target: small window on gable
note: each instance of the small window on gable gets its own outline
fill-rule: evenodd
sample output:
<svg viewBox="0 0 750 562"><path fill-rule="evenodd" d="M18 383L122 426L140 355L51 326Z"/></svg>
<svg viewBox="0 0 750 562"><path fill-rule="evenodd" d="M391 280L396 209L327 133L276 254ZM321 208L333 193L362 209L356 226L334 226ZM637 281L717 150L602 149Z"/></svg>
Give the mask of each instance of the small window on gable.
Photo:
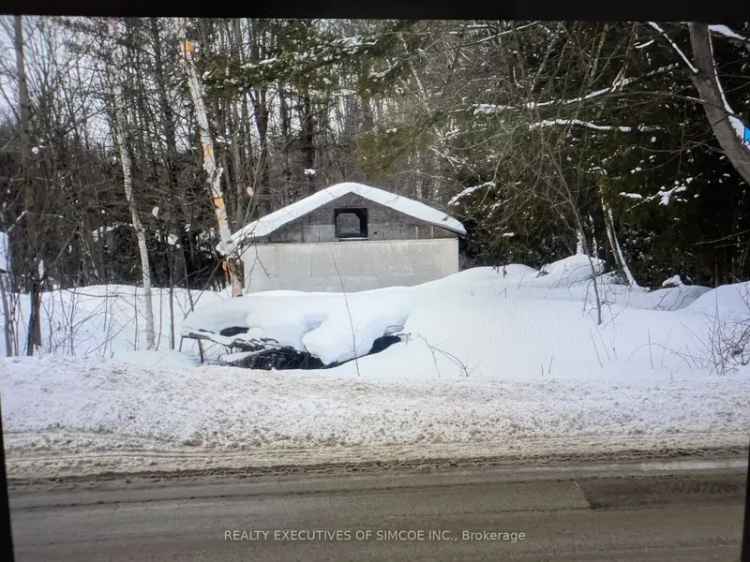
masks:
<svg viewBox="0 0 750 562"><path fill-rule="evenodd" d="M335 234L337 238L368 238L367 209L363 208L343 208L334 210L334 214Z"/></svg>

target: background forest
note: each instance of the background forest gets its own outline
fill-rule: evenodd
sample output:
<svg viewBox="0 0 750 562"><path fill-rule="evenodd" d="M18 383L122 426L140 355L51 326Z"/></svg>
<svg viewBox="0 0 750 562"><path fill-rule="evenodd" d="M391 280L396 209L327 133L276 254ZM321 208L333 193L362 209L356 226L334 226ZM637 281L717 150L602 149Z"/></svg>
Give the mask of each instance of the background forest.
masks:
<svg viewBox="0 0 750 562"><path fill-rule="evenodd" d="M466 224L470 234L463 243L463 266L525 263L535 267L578 251L603 258L629 282L654 287L677 273L687 282L715 285L750 279L750 197L747 183L720 147L691 75L691 39L688 24L558 22L204 19L198 20L4 17L0 71L0 229L8 235L12 261L9 292L38 292L50 288L147 281L160 287L217 288L227 283L215 247L220 241L219 205L225 210L230 233L253 219L339 181L357 181L379 186L447 210ZM710 27L716 67L726 99L739 120L750 119L750 23Z"/></svg>

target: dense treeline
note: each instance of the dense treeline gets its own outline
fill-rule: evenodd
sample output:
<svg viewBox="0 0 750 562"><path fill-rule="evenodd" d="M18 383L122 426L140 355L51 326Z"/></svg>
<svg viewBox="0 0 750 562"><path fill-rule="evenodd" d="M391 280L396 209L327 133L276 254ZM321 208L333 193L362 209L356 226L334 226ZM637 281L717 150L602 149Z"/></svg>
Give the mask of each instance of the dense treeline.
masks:
<svg viewBox="0 0 750 562"><path fill-rule="evenodd" d="M205 287L226 282L216 250L220 230L204 167L207 151L213 156L230 232L252 219L335 182L347 180L369 182L449 210L471 228L464 255L465 265L522 262L535 266L579 250L606 259L628 281L653 286L676 273L695 283L716 284L750 278L748 185L718 141L696 87L688 24L546 22L205 19L100 19L16 17L3 19L2 120L0 127L0 229L9 234L13 264L12 289L20 292L103 283L149 282L159 286ZM712 28L713 54L723 92L737 119L750 119L750 23ZM204 103L210 129L210 148L202 135L196 96ZM196 68L200 89L189 89L189 68Z"/></svg>

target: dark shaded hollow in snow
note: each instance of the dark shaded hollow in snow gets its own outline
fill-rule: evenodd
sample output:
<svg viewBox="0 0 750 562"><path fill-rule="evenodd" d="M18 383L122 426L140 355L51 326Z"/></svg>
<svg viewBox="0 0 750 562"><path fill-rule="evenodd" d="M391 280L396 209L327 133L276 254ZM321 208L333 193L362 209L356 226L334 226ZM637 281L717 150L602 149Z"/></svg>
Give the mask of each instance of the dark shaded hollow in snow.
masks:
<svg viewBox="0 0 750 562"><path fill-rule="evenodd" d="M317 369L325 369L335 367L358 358L353 358L347 361L325 364L316 356L306 351L299 351L290 346L279 346L272 340L268 340L268 344L265 348L261 347L250 350L244 357L222 362L233 366L264 370ZM379 353L401 340L400 336L387 334L375 339L367 355ZM219 334L225 337L230 337L242 334L249 330L245 327L234 326L222 329ZM241 347L240 343L237 347Z"/></svg>

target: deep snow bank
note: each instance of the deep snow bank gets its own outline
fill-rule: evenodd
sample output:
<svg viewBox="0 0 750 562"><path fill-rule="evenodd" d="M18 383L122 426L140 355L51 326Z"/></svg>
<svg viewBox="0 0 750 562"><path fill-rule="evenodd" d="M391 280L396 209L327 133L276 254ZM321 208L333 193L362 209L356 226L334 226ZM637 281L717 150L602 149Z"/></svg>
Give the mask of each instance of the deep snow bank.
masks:
<svg viewBox="0 0 750 562"><path fill-rule="evenodd" d="M275 292L230 299L215 293L203 293L195 313L183 323L186 328L205 326L219 330L242 320L254 331L315 350L332 361L367 348L368 340L390 326L407 335L386 351L322 371L260 371L197 364L194 353L167 353L164 336L160 352L133 352L133 315L139 307L132 288L122 287L112 303L106 297L110 289L87 288L68 301L65 293L55 294L69 310L85 313L72 338L77 351L104 346L116 359L100 360L98 352L74 358L57 355L0 360L0 392L12 446L90 451L94 447L212 447L250 450L253 460L270 448L318 451L333 447L439 447L447 443L466 443L466 450L491 442L522 449L531 440L577 439L613 443L615 434L655 448L674 444L711 445L732 432L746 432L750 418L750 366L719 376L712 370L708 351L703 349L714 310L743 313L742 287L703 288L678 287L650 292L630 290L600 275L604 322L597 326L590 278L570 283L570 268L554 268L546 275L525 266L513 265L502 268L475 268L418 287L385 289L351 294Z"/></svg>
<svg viewBox="0 0 750 562"><path fill-rule="evenodd" d="M718 377L699 372L673 376L657 369L644 378L622 373L587 381L573 376L563 381L553 373L522 382L510 369L497 369L494 381L432 373L429 379L411 380L408 367L386 380L376 381L367 367L358 378L345 371L261 371L204 365L191 369L136 366L128 362L48 357L0 359L0 387L3 397L3 420L7 446L21 443L42 455L46 448L88 452L144 447L149 448L210 447L209 455L218 450L245 450L250 463L267 448L323 450L329 447L467 444L497 443L507 452L538 445L545 440L581 438L617 446L619 436L632 438L628 446L660 447L680 437L682 445L711 446L731 432L746 432L750 420L750 379L747 372ZM378 355L363 359L366 364ZM399 456L397 446L390 454Z"/></svg>
<svg viewBox="0 0 750 562"><path fill-rule="evenodd" d="M591 347L591 317L583 318L593 307L590 264L585 256L572 256L545 266L544 273L524 265L511 264L496 268L473 268L414 288L397 287L348 294L277 291L253 294L234 300L225 292L174 290L174 344L180 344L180 333L195 329L219 331L225 327L246 326L255 334L281 338L303 352L313 353L331 362L367 354L374 338L402 327L416 334L409 351L426 344L417 335L427 337L432 345L446 344L446 349L471 350L464 342L474 332L483 333L482 324L493 325L495 316L508 316L508 308L521 308L528 302L532 309L536 300L567 309L560 318L563 325L581 325L583 342ZM143 326L144 297L142 289L121 284L44 292L42 310L43 351L68 355L119 358L146 347ZM606 317L613 317L618 310L675 311L683 309L710 315L716 313L716 297L720 296L719 311L745 311L737 290L743 285L722 287L706 295L707 287L683 286L652 291L632 290L605 274L597 277ZM152 295L158 350L169 349L172 324L167 289L155 289ZM23 349L28 317L28 299L22 295L17 312L19 345ZM198 355L197 343L186 339L182 351L192 358ZM664 325L676 324L657 314L652 332L665 331ZM203 347L207 357L216 357L225 351L222 346ZM472 353L463 359L472 364L485 354ZM433 357L446 357L434 349L426 354L430 365ZM544 347L521 342L517 349ZM687 306L703 294L694 307ZM418 318L430 318L431 326ZM699 334L706 326L695 326ZM547 322L545 316L534 321ZM455 302L449 309L442 305ZM191 299L196 311L191 313Z"/></svg>
<svg viewBox="0 0 750 562"><path fill-rule="evenodd" d="M142 288L126 285L97 285L68 289L60 289L43 292L41 309L42 345L44 352L76 356L117 357L146 347L144 326L145 296ZM227 292L199 291L175 288L173 298L174 331L178 345L182 321L191 310L191 301L196 307L207 308L230 298ZM171 322L169 289L154 288L151 299L154 315L156 343L160 350L169 349L171 335ZM18 349L25 349L25 339L29 313L28 295L19 295L15 315L17 325ZM186 341L183 350L197 355L198 349L194 342ZM4 338L0 338L0 347L2 355L6 354Z"/></svg>
<svg viewBox="0 0 750 562"><path fill-rule="evenodd" d="M601 300L605 306L657 310L675 310L684 307L706 291L704 287L682 286L650 292L640 288L633 289L617 283L612 275L601 275L605 263L580 255L575 255L546 265L539 271L521 264L511 264L497 268L483 267L471 269L415 287L394 287L351 293L322 293L287 291L262 292L200 307L183 322L183 333L206 331L219 335L224 329L239 327L248 331L238 339L268 338L319 358L327 365L367 355L376 339L384 335L411 330L422 342L428 334L431 341L446 343L452 348L461 349L475 327L496 325L495 314L503 314L502 307L488 300L486 310L476 311L471 305L466 309L475 315L474 321L461 310L449 313L452 298L466 293L490 296L502 291L506 299L582 302L584 311L595 306L592 278L596 271ZM581 305L548 305L560 308L561 320L572 324L581 323L580 315L570 312ZM454 316L462 317L465 324L459 327L452 322ZM516 349L526 349L529 343L521 342ZM431 355L439 352L427 342ZM585 321L581 326L584 332L591 327ZM483 356L472 352L467 357L474 358ZM451 352L443 350L442 357L450 356ZM538 337L544 340L546 334L543 330ZM438 314L424 314L432 309ZM429 322L419 322L425 316Z"/></svg>

